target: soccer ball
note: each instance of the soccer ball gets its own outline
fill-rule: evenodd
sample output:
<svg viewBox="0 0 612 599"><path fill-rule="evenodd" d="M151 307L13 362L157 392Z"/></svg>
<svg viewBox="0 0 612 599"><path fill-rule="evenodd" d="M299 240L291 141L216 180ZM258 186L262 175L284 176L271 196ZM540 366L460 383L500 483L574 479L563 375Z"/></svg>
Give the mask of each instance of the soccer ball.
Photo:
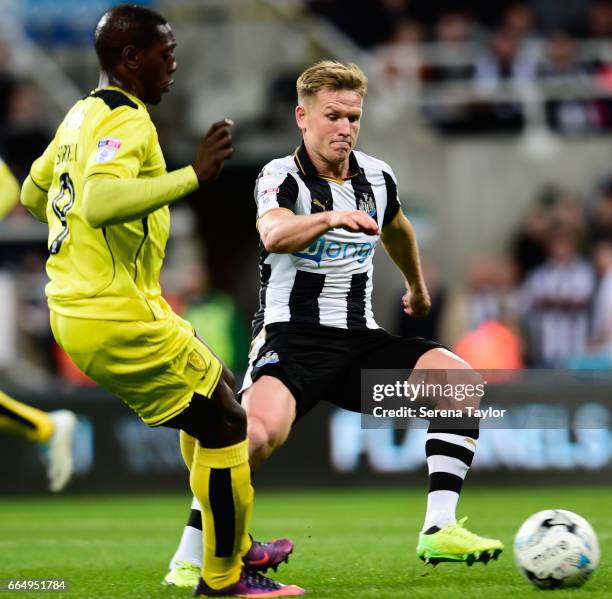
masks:
<svg viewBox="0 0 612 599"><path fill-rule="evenodd" d="M597 538L591 526L584 518L570 511L559 509L539 511L527 519L522 525L515 536L514 545L515 560L520 571L538 588L551 589L582 586L594 572L599 562L600 552Z"/></svg>

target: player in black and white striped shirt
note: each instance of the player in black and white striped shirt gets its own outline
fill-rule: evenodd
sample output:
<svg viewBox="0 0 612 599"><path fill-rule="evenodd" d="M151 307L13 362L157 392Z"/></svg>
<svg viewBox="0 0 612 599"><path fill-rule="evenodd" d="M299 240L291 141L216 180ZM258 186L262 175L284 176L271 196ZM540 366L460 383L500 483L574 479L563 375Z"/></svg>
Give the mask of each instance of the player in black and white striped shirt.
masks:
<svg viewBox="0 0 612 599"><path fill-rule="evenodd" d="M437 343L419 338L402 338L391 335L376 325L371 306L373 255L379 239L404 276L408 290L403 300L405 312L417 316L425 315L431 305L421 270L413 227L400 209L395 175L386 163L354 149L357 141L367 81L359 67L324 60L305 71L298 80L296 119L304 140L294 154L266 164L257 181L255 191L258 214L257 225L262 243L260 263L261 277L260 308L254 319L254 337L243 387L243 404L247 412L251 467L255 469L286 441L293 424L322 399L353 411L361 412L360 375L362 369L430 369L461 370L470 376L470 366ZM501 542L476 536L455 522L455 510L463 480L471 464L478 436L477 420L470 429L448 430L431 420L426 446L429 475L428 506L417 552L424 561L487 561L503 550Z"/></svg>
<svg viewBox="0 0 612 599"><path fill-rule="evenodd" d="M342 180L323 179L319 176L303 142L293 155L273 161L264 167L256 183L255 195L259 220L275 209L282 208L294 215L308 215L308 220L323 223L315 230L321 233L305 247L294 248L292 253L269 251L263 244L261 251L261 307L254 320L255 335L265 326L279 322L286 322L354 330L379 328L374 319L371 306L373 255L379 236L379 225L382 229L395 218L400 209L395 178L388 164L356 150L349 154L348 172L352 174ZM353 222L347 227L342 219L354 219L360 229L355 232Z"/></svg>

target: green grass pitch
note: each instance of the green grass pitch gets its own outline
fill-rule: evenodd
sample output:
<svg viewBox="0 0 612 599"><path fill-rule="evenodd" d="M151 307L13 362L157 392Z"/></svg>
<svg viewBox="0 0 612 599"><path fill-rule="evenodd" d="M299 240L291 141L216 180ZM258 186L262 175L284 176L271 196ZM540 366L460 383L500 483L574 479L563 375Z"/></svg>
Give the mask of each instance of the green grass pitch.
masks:
<svg viewBox="0 0 612 599"><path fill-rule="evenodd" d="M263 539L286 535L294 540L297 548L288 565L281 566L276 578L306 587L309 596L334 599L399 598L449 599L537 597L539 592L517 573L512 559L512 538L520 523L533 512L547 508L561 507L580 513L591 522L599 537L603 558L593 578L580 590L554 591L555 599L566 597L592 599L612 598L612 488L477 488L468 486L461 499L459 515L469 515L468 525L474 532L501 538L507 547L498 562L470 567L460 563L425 567L415 556L414 549L424 507L424 493L412 490L322 491L282 493L258 492L252 528L256 537ZM167 588L160 584L187 515L190 498L186 495L54 497L0 499L0 578L65 578L70 590L52 596L71 598L185 598L191 596L190 591ZM44 597L52 593L19 593L6 593L6 597Z"/></svg>

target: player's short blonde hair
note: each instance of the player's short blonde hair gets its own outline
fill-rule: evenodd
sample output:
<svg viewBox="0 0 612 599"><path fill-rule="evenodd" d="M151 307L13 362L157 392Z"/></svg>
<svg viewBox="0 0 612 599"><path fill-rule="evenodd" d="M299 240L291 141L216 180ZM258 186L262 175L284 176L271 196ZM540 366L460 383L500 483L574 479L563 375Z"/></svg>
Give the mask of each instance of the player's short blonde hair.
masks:
<svg viewBox="0 0 612 599"><path fill-rule="evenodd" d="M355 91L364 98L367 92L368 80L363 71L355 63L345 63L329 60L323 60L311 66L302 73L297 80L297 89L298 103L302 104L306 99L311 98L322 89Z"/></svg>

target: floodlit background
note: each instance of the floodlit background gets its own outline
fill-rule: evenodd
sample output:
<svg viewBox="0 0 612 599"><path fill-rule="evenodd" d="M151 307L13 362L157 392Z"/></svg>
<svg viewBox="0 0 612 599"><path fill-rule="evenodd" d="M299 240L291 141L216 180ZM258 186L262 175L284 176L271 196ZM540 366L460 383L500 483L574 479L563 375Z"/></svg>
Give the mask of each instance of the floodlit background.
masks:
<svg viewBox="0 0 612 599"><path fill-rule="evenodd" d="M418 322L401 314L402 278L381 250L376 257L375 312L379 323L393 333L427 336L446 344L482 368L553 368L612 369L612 0L453 1L409 0L161 0L140 3L159 10L170 22L178 39L176 84L153 113L169 169L192 162L197 140L213 121L226 117L234 119L235 156L209 194L198 193L173 208L173 232L162 283L167 297L238 374L245 369L251 316L258 304L258 246L252 190L257 173L268 160L291 153L301 140L294 122L295 78L304 68L322 57L357 62L370 78L359 148L390 163L398 177L403 209L416 227L433 304L430 316ZM17 206L0 225L0 388L45 410L65 406L79 413L74 490L164 490L185 488L186 478L174 431L147 430L120 402L97 389L80 374L52 341L45 298L46 229ZM34 159L43 152L66 109L96 86L98 75L91 34L100 14L114 2L101 0L0 0L0 155L22 181ZM424 429L395 434L388 430L362 430L359 416L321 406L296 427L294 438L257 477L257 485L371 485L425 480ZM483 431L470 482L560 481L611 482L610 408L597 404L592 408L602 428L594 435L576 434L570 414L566 430ZM35 448L4 437L0 441L0 493L44 491L45 481Z"/></svg>

